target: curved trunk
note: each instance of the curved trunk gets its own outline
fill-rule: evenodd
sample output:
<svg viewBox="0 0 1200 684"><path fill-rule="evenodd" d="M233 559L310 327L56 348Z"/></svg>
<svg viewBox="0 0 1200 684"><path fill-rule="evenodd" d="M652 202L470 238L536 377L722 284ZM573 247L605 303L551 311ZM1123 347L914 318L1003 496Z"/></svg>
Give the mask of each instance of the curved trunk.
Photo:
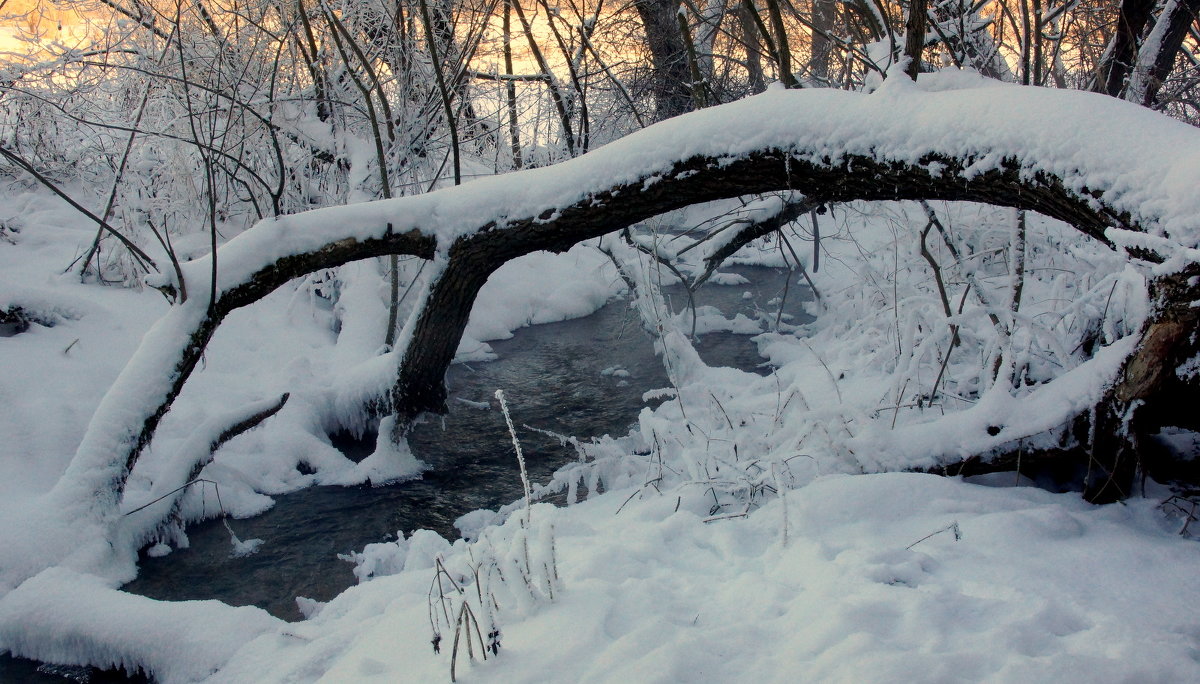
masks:
<svg viewBox="0 0 1200 684"><path fill-rule="evenodd" d="M1129 244L1128 251L1142 258L1162 260L1175 243L1142 234L1148 229L1191 241L1195 196L1175 192L1187 182L1188 167L1174 168L1174 184L1137 187L1135 197L1106 167L1153 155L1190 154L1190 140L1163 128L1158 147L1114 150L1107 139L1094 142L1104 155L1077 155L1073 166L1053 165L1054 160L1022 159L1023 144L981 122L972 132L970 151L940 146L939 116L969 126L943 95L867 95L811 91L783 91L748 104L711 108L698 118L668 122L551 169L535 169L423 195L339 209L326 209L265 221L223 247L214 306L195 298L175 307L149 334L96 411L77 453L53 493L65 515L112 517L132 468L200 358L221 320L233 310L253 303L292 278L359 259L394 254L438 258L443 264L411 326L390 398L403 425L424 412L445 410L444 374L461 339L474 299L490 273L510 259L538 250L558 251L667 211L716 199L780 190L800 191L809 205L864 200L963 200L1031 210L1063 221L1110 246L1109 234ZM1176 384L1173 373L1195 344L1187 333L1197 323L1189 302L1197 295L1186 273L1156 282L1157 313L1114 396L1114 415L1139 402L1166 402ZM1006 101L1007 89L997 89L989 103L1021 121L1031 99L1060 107L1079 106L1081 95L1035 89ZM207 291L210 265L206 258L182 266L189 286ZM1158 123L1156 115L1120 102L1122 126L1144 113L1146 127ZM808 117L804 106L825 107L832 101L840 107L838 117ZM1086 96L1086 106L1105 109L1105 99ZM1087 168L1088 159L1104 161L1105 169ZM762 134L772 126L797 133Z"/></svg>
<svg viewBox="0 0 1200 684"><path fill-rule="evenodd" d="M856 200L901 200L932 199L972 201L1032 210L1069 223L1108 245L1104 230L1117 222L1108 211L1068 192L1057 179L1040 175L1023 176L1016 163L978 175L970 175L971 161L928 156L913 164L880 162L869 157L849 156L833 167L777 151L762 152L735 162L700 157L679 163L649 186L641 179L589 196L550 215L508 221L503 230L494 224L457 240L449 251L449 262L433 283L409 341L392 398L398 434L403 434L421 413L445 413L444 376L463 335L474 299L489 275L507 260L539 250L564 251L578 242L600 236L664 212L715 199L801 187L806 196L805 208Z"/></svg>

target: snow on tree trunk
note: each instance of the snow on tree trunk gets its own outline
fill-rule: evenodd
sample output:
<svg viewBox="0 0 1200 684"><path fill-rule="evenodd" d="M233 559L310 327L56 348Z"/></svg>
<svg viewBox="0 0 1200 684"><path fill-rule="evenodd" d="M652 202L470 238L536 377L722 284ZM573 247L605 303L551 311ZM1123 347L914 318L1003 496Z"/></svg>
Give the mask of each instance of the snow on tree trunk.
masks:
<svg viewBox="0 0 1200 684"><path fill-rule="evenodd" d="M1178 53L1190 26L1200 10L1200 0L1167 0L1151 31L1139 49L1137 59L1132 69L1124 96L1127 100L1151 107L1155 104L1159 90L1173 69Z"/></svg>
<svg viewBox="0 0 1200 684"><path fill-rule="evenodd" d="M1101 59L1093 91L1119 97L1124 90L1137 58L1141 34L1155 7L1157 0L1122 0L1112 37Z"/></svg>
<svg viewBox="0 0 1200 684"><path fill-rule="evenodd" d="M1180 271L1151 280L1150 287L1154 310L1142 329L1138 346L1126 360L1114 384L1096 408L1089 455L1085 497L1094 502L1110 502L1133 494L1135 473L1157 464L1142 462L1152 454L1142 443L1146 437L1167 426L1200 429L1200 420L1195 411L1200 394L1200 378L1195 371L1200 355L1200 311L1194 304L1200 297L1200 265L1193 263Z"/></svg>
<svg viewBox="0 0 1200 684"><path fill-rule="evenodd" d="M195 298L173 309L155 326L99 406L75 457L50 497L65 518L114 519L125 481L225 315L256 301L290 279L358 259L399 253L435 259L440 267L402 337L392 398L400 427L422 412L444 410L444 374L460 339L476 294L489 274L509 259L538 250L559 251L666 211L710 200L776 190L798 190L808 202L932 199L974 201L1036 211L1071 224L1088 235L1150 261L1174 260L1159 267L1164 277L1185 270L1200 240L1200 138L1194 129L1127 103L1091 94L993 85L977 78L953 75L947 80L922 78L936 90L928 93L904 77L890 77L874 95L826 90L778 91L667 121L563 164L490 178L424 195L315 211L264 221L221 248L215 307ZM207 292L210 264L208 257L183 265L189 289ZM1162 311L1177 312L1182 289L1164 288ZM1175 362L1177 335L1162 352L1144 351L1148 358ZM1064 110L1074 112L1073 128L1043 125ZM1130 396L1141 401L1162 384L1156 382Z"/></svg>

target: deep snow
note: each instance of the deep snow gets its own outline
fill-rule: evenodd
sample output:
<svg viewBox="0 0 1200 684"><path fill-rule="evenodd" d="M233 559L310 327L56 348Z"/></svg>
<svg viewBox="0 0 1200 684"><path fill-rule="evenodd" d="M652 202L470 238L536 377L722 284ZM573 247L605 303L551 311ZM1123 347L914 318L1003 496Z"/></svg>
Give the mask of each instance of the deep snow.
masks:
<svg viewBox="0 0 1200 684"><path fill-rule="evenodd" d="M824 231L816 323L797 329L765 312L758 321L723 321L701 310L698 329L760 329L759 349L776 367L768 377L704 365L686 337L691 320L668 309L658 288L669 276L615 241L603 241L640 289L637 302L673 384L652 394L674 399L641 414L635 432L580 446L588 457L534 492L563 491L578 505L480 512L460 521L471 542L420 532L360 552L360 584L325 605L303 604L308 620L290 625L259 611L208 602L164 604L114 589L134 573L132 551L142 543L186 544L186 536L127 521L82 545L70 519L39 509L81 442L94 412L143 335L168 308L159 293L84 285L59 273L93 233L75 214L37 193L12 191L0 206L21 207L16 244L0 244L0 306L22 305L56 322L0 341L0 438L0 650L52 661L146 668L165 681L427 681L447 678L456 617L466 604L481 624L480 641L499 629L500 655L471 666L460 652L457 673L466 681L1200 681L1200 595L1195 578L1200 549L1151 495L1103 508L1035 488L1011 473L972 482L890 471L948 461L1041 432L1049 437L1107 382L1146 310L1145 271L1053 222L1031 218L1031 251L1043 268L1031 273L1021 314L1008 321L1002 356L1034 382L1008 388L982 372L999 353L986 298L1002 301L1010 280L994 246L1009 244L1009 213L973 207L936 207L979 258L950 278L963 346L952 354L936 406L912 401L931 386L949 342L948 327L916 249L923 213L909 205L842 207ZM1149 238L1113 233L1113 240L1156 240L1187 260L1198 243L1200 139L1195 130L1099 96L994 85L966 74L914 85L893 78L877 93L777 92L675 120L566 164L434 195L313 212L257 226L223 247L221 281L232 283L265 258L313 246L351 224L370 232L400 211L443 239L503 216L535 214L691 154L729 155L774 142L906 159L930 147L980 155L980 169L999 162L978 136L1080 186L1111 188L1112 205L1151 220ZM293 393L284 412L221 450L204 475L221 483L224 507L240 516L262 511L273 495L306 486L415 476L421 466L397 452L354 465L327 443L328 430L357 426L356 400L390 368L381 351L383 286L374 262L341 268L335 304L320 277L304 278L229 318L132 477L124 511L159 494L154 484L192 451L196 425L220 423L226 410ZM459 357L486 359L487 343L522 325L587 314L623 288L609 260L591 242L560 256L536 254L501 269L478 302ZM779 265L791 258L775 244L748 249L740 258ZM185 517L215 516L214 502L190 491L182 502ZM1108 137L1109 145L1082 145L1054 124L1069 115L1087 136ZM101 455L121 433L104 424L84 455ZM690 225L731 208L727 202L674 217ZM679 253L681 246L652 225L651 251ZM1101 350L1090 359L1071 347L1094 331ZM962 284L969 274L988 289L969 300ZM188 266L189 280L207 277L203 258ZM184 329L177 321L157 328L164 340ZM111 421L137 401L115 398ZM125 388L152 387L160 378L133 379Z"/></svg>

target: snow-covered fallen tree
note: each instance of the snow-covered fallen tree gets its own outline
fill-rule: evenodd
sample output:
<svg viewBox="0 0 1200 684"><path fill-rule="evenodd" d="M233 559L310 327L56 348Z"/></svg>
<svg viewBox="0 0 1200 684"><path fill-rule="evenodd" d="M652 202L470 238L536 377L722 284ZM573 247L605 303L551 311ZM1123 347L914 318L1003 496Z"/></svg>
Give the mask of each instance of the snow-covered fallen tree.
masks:
<svg viewBox="0 0 1200 684"><path fill-rule="evenodd" d="M170 312L151 330L92 418L78 451L57 486L45 497L37 523L53 540L18 567L5 567L4 586L12 588L47 565L74 559L66 564L83 568L108 555L125 482L225 315L260 299L293 277L371 256L408 254L431 260L433 272L387 364L393 371L378 378L373 396L390 400L398 440L408 422L423 412L442 410L445 398L442 379L461 338L472 303L490 273L510 259L538 250L558 251L663 212L714 199L775 190L792 190L814 205L857 200L965 200L1032 210L1061 221L1147 265L1155 304L1141 335L1098 357L1102 372L1079 415L1092 416L1091 431L1111 434L1112 454L1094 453L1100 484L1121 483L1134 439L1127 429L1133 408L1192 381L1174 370L1192 356L1193 294L1200 234L1200 137L1194 129L1136 106L1093 94L1007 86L964 73L948 73L912 81L893 77L871 95L835 90L778 91L670 120L563 164L484 179L424 195L315 211L263 221L205 258L183 264L178 275L155 276L150 283L177 299ZM1013 441L1025 437L988 422L984 435ZM24 533L9 541L19 546L31 537ZM160 491L181 483L155 483Z"/></svg>

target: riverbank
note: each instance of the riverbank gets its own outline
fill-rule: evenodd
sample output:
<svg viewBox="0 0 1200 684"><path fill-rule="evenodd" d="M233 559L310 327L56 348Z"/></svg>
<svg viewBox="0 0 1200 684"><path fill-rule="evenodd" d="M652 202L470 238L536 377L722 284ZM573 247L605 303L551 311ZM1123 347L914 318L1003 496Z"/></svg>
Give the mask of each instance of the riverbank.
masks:
<svg viewBox="0 0 1200 684"><path fill-rule="evenodd" d="M912 266L920 213L891 205L842 209L823 233L821 269L805 260L821 300L804 305L817 319L797 328L765 304L740 318L699 309L697 328L755 331L756 354L772 363L766 375L715 365L689 340L692 319L661 285L664 274L636 254L620 254L638 291L635 330L648 329L665 375L646 396L632 431L569 444L579 458L531 477L533 496L556 496L566 507L522 503L519 468L489 392L505 388L531 466L539 449L522 425L522 398L543 399L552 417L568 396L583 410L599 401L581 388L522 374L492 378L458 404L465 410L490 413L494 441L504 445L492 477L509 489L455 521L455 539L425 531L353 549L355 587L295 604L305 621L288 622L261 610L218 603L157 601L117 590L125 571L50 569L0 598L0 648L45 660L147 669L164 681L441 681L450 675L486 681L794 681L1186 681L1200 678L1200 623L1189 608L1200 600L1193 576L1200 552L1155 488L1122 505L1090 506L1072 492L1051 494L1014 472L972 481L898 472L1002 443L987 421L1002 415L1006 429L1052 424L1073 408L1044 390L1071 372L1079 402L1097 380L1093 362L1044 341L1051 333L1066 339L1096 313L1111 343L1136 326L1144 295L1135 276L1055 223L1031 220L1032 242L1070 254L1029 275L1023 311L1038 333L1022 339L1028 384L998 393L986 387L991 326L984 307L972 304L954 319L961 345L944 354L951 337L928 273ZM164 425L132 491L148 489L156 467L212 409L296 389L297 404L221 450L205 476L221 483L220 508L211 492L188 494L185 515L252 515L272 505L267 496L362 478L364 470L322 438L354 423L343 407L357 366L374 353L371 317L349 315L378 309L380 291L348 274L337 305L327 305L325 282L302 282L230 320ZM100 394L124 361L123 351L163 308L155 293L96 287L45 275L91 232L49 232L64 213L38 204L16 250L1 250L7 301L39 302L58 319L5 340L3 435L15 446L0 457L0 515L11 530L34 532L26 506L55 481ZM487 299L478 331L549 319L547 312L594 309L623 287L605 256L589 245L523 265ZM629 359L603 360L586 343L562 365L589 367L590 390L612 395L642 369ZM262 539L261 554L286 534L329 536L302 516L260 537L249 522L234 521L243 546L215 537L227 555ZM981 255L1003 213L958 206L952 225L976 227ZM778 266L808 255L766 243L745 258ZM185 554L186 536L158 539L164 567ZM472 331L465 358L503 352ZM538 284L574 274L577 288L558 297ZM982 259L975 280L1003 287L998 265ZM448 420L444 439L465 443L469 435ZM582 418L571 418L561 432L588 435ZM732 273L721 288L745 285Z"/></svg>

